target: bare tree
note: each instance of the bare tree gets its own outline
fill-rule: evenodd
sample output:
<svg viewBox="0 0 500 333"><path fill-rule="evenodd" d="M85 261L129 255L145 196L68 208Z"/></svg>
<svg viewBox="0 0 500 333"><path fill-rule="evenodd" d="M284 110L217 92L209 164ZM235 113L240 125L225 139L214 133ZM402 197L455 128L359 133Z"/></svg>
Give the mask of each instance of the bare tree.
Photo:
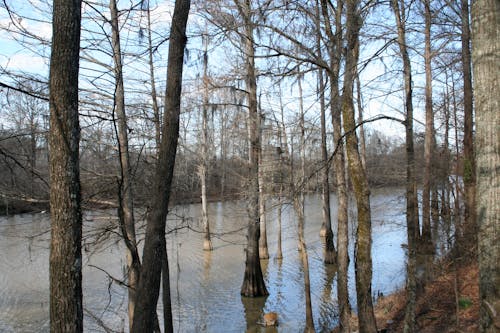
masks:
<svg viewBox="0 0 500 333"><path fill-rule="evenodd" d="M318 68L318 84L320 103L321 138L321 155L323 166L321 172L322 182L321 180L322 200L322 215L323 221L319 236L325 237L325 255L324 262L328 264L336 264L336 253L333 240L333 233L331 223L330 198L330 183L329 179L330 165L327 148L326 121L326 112L325 93L326 87L323 68ZM322 58L321 49L321 35L320 14L321 10L319 1L316 1L316 14L317 18L316 22L317 36L317 51L320 58Z"/></svg>
<svg viewBox="0 0 500 333"><path fill-rule="evenodd" d="M405 127L406 131L405 135L406 155L406 213L407 231L408 251L407 272L406 291L407 295L404 330L405 333L415 332L416 282L416 244L419 232L418 213L418 205L416 189L414 148L413 129L413 99L411 63L408 51L406 33L406 7L405 0L391 0L391 6L395 16L397 28L398 38L399 52L403 62L404 97L405 117Z"/></svg>
<svg viewBox="0 0 500 333"><path fill-rule="evenodd" d="M339 78L342 50L342 15L344 4L342 0L337 1L337 8L332 8L331 2L325 0L321 0L322 15L325 21L325 28L328 39L327 48L329 57L330 99L330 108L334 133L333 138L335 150L333 162L336 180L336 188L338 204L337 222L338 224L337 247L338 277L337 289L340 315L339 326L341 332L350 332L350 322L351 312L348 291L348 274L349 258L348 245L349 241L348 232L348 207L347 186L345 172L345 165L344 148L342 134L341 114L339 90ZM333 9L335 16L335 31L330 20L330 14Z"/></svg>
<svg viewBox="0 0 500 333"><path fill-rule="evenodd" d="M250 184L249 189L248 210L249 214L245 272L243 282L241 289L241 295L248 297L254 297L263 296L268 294L263 277L260 263L259 252L260 225L259 202L259 158L261 146L260 142L259 127L260 122L257 101L257 91L255 67L254 33L254 24L252 20L252 10L250 0L234 0L240 14L243 18L244 23L243 44L245 55L246 79L246 86L248 102L249 116L249 180Z"/></svg>
<svg viewBox="0 0 500 333"><path fill-rule="evenodd" d="M424 53L425 69L425 129L424 152L424 170L422 194L422 229L420 251L424 258L425 264L425 275L424 279L427 280L429 272L429 261L432 261L431 257L434 252L434 246L432 241L431 210L431 193L434 189L434 178L432 175L433 161L435 144L434 123L434 118L432 92L432 70L431 63L433 55L431 48L431 15L430 0L422 0L424 5L424 16L425 26L424 30L425 40L425 49Z"/></svg>
<svg viewBox="0 0 500 333"><path fill-rule="evenodd" d="M118 11L117 7L116 0L110 0L109 6L111 17L112 39L112 45L114 64L115 83L114 104L114 110L117 116L117 134L121 177L119 181L119 209L118 214L122 233L126 246L128 285L129 298L128 303L129 327L132 327L135 304L136 292L138 284L140 271L140 260L137 248L134 213L133 194L132 187L133 181L132 168L129 155L129 146L127 116L125 108L125 94L123 76L122 55L120 39Z"/></svg>
<svg viewBox="0 0 500 333"><path fill-rule="evenodd" d="M209 104L208 75L208 54L207 50L208 46L208 36L204 35L203 72L203 94L202 117L201 150L201 162L198 166L198 174L200 179L201 187L202 215L202 220L204 231L204 238L203 249L206 251L210 251L213 249L210 235L210 227L208 215L207 181L207 174L209 154L208 149L209 140L208 125L208 108Z"/></svg>
<svg viewBox="0 0 500 333"><path fill-rule="evenodd" d="M78 112L78 87L81 8L81 0L54 0L53 5L53 25L52 50L50 64L50 87L50 123L49 146L50 152L50 202L51 224L50 265L50 332L83 332L82 270L82 255L81 251L82 233L81 194L79 162L79 148L80 132Z"/></svg>
<svg viewBox="0 0 500 333"><path fill-rule="evenodd" d="M164 119L162 127L162 134L159 158L157 166L154 192L152 196L151 209L148 215L140 279L137 291L133 325L131 331L135 333L152 332L154 328L154 321L159 294L161 274L164 276L163 289L164 322L165 332L173 332L168 265L168 259L166 250L165 227L176 155L177 145L179 134L179 125L182 79L185 45L187 41L186 34L186 28L190 5L190 0L176 0L172 20L169 47Z"/></svg>
<svg viewBox="0 0 500 333"><path fill-rule="evenodd" d="M462 26L461 32L463 84L464 124L463 150L464 158L463 166L464 198L464 206L465 204L463 227L458 233L457 245L460 251L459 255L464 258L471 258L474 256L467 256L467 249L473 249L472 253L476 253L475 249L477 242L476 213L476 169L474 152L473 127L473 100L470 40L469 0L461 0L461 12Z"/></svg>
<svg viewBox="0 0 500 333"><path fill-rule="evenodd" d="M355 270L359 328L361 332L377 332L376 324L373 309L371 289L372 269L371 246L371 224L370 191L366 171L363 166L359 152L359 145L355 130L355 120L353 96L354 81L357 75L357 63L359 56L359 32L363 23L359 10L360 0L348 0L346 7L346 40L347 44L342 102L342 117L346 139L346 148L349 173L353 185L357 208L357 221Z"/></svg>

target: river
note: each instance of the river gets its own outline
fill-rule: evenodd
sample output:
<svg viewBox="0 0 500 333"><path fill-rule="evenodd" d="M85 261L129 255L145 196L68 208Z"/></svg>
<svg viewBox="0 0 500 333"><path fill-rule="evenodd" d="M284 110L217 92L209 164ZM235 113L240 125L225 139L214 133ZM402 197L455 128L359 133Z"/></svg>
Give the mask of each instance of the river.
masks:
<svg viewBox="0 0 500 333"><path fill-rule="evenodd" d="M297 245L297 223L291 206L283 206L283 260L274 260L277 244L277 204L271 200L268 204L267 227L270 259L262 262L266 285L270 294L267 298L252 299L242 298L239 294L244 271L244 249L247 223L245 205L241 202L217 202L209 205L213 247L213 252L204 252L200 221L200 204L174 206L169 215L167 243L169 258L174 327L175 332L303 332L305 320L305 305L303 287L303 273ZM49 213L33 213L0 218L0 332L49 332ZM116 332L128 331L126 290L109 277L122 278L125 269L124 246L116 233L116 218L113 210L84 212L84 260L83 277L85 320L85 332L104 332L103 325ZM403 191L399 189L373 190L371 198L373 242L373 294L387 294L403 286L405 277L405 252L401 246L406 240ZM305 218L305 237L308 246L312 301L315 328L319 332L327 332L335 326L337 319L335 268L323 265L323 245L319 236L321 221L321 204L319 196L311 195L306 197ZM258 323L262 312L276 311L279 315L279 327L263 329ZM352 307L356 306L354 280L353 238L351 239L349 287ZM336 201L332 193L332 218L336 216ZM353 221L355 208L351 206L350 215ZM354 236L355 228L351 226L350 235ZM141 235L145 232L143 227L137 231Z"/></svg>

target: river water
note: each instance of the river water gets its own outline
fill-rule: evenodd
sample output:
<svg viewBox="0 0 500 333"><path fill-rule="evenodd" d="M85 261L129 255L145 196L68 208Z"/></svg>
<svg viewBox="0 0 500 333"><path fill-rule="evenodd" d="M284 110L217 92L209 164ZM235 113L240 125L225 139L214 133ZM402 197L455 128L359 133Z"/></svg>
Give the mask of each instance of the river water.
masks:
<svg viewBox="0 0 500 333"><path fill-rule="evenodd" d="M200 222L200 204L176 206L171 210L168 223L170 231L167 240L169 259L174 326L175 332L303 332L305 317L305 302L303 289L303 273L297 245L297 223L291 206L284 206L282 212L283 260L274 260L277 244L277 204L271 200L268 204L267 224L270 259L262 262L269 297L254 299L242 298L239 294L244 271L244 247L246 240L246 212L244 202L213 203L209 205L214 251L205 253L202 249L203 239ZM49 332L49 293L48 275L49 259L49 214L35 213L0 218L0 332ZM111 331L128 331L126 290L112 279L123 277L125 269L124 246L117 235L115 211L90 211L84 215L84 287L85 332L105 332L103 325ZM373 294L386 294L404 285L405 269L405 254L401 244L405 243L404 212L405 203L402 191L397 189L374 190L371 197L373 233ZM323 265L323 245L319 236L321 221L321 207L320 196L307 196L305 211L305 236L308 248L314 321L317 332L327 332L335 326L337 318L335 267ZM279 315L279 327L262 329L258 322L263 313L275 310ZM353 241L351 240L350 290L351 304L355 307ZM332 194L332 217L336 216L335 198ZM350 208L351 221L354 214L355 208ZM139 228L139 234L144 233L144 228ZM351 227L352 236L356 227Z"/></svg>

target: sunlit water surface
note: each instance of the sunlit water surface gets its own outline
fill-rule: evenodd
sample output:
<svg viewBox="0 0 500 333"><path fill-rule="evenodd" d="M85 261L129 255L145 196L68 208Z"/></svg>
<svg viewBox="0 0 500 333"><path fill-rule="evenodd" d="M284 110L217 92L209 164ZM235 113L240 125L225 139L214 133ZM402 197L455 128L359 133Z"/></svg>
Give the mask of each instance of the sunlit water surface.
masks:
<svg viewBox="0 0 500 333"><path fill-rule="evenodd" d="M240 297L240 289L244 271L244 246L246 242L246 210L243 202L212 203L209 207L214 252L202 251L203 237L200 222L200 204L177 206L171 211L169 219L168 249L174 324L175 332L302 332L305 324L305 301L303 289L303 271L297 247L297 223L291 206L284 206L282 216L283 260L274 260L277 246L277 204L271 200L268 204L267 227L270 259L262 262L266 285L270 294L267 298L248 299ZM49 261L49 215L44 213L0 217L0 332L49 332L49 293L48 273ZM84 213L84 300L86 332L104 332L103 324L112 331L128 331L126 290L110 277L122 279L125 270L124 247L117 234L106 230L117 231L114 211L95 211ZM390 292L404 285L404 268L405 254L401 244L405 243L404 214L404 200L402 190L374 191L371 198L373 233L373 295ZM317 332L326 332L333 328L337 321L336 282L335 267L323 265L323 245L319 236L321 221L321 204L319 196L309 196L306 200L305 236L308 248L314 322ZM270 311L279 312L279 324L278 328L263 328L258 323L263 313ZM351 238L350 285L351 305L355 307L353 242ZM332 194L332 213L335 225L336 201ZM352 221L355 209L351 208L350 214ZM354 235L355 227L351 227L350 235Z"/></svg>

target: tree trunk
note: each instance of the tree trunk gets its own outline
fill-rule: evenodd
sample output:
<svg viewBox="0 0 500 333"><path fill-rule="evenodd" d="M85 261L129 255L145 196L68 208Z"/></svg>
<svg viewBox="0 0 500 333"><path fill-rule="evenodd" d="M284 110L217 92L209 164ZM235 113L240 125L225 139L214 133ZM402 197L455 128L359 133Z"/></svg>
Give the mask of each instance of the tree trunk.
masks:
<svg viewBox="0 0 500 333"><path fill-rule="evenodd" d="M305 122L303 105L302 74L299 67L298 70L299 108L300 143L300 174L297 182L292 180L293 204L297 215L298 225L298 249L299 249L302 262L304 277L305 312L306 314L306 324L304 332L313 332L315 331L313 318L310 285L310 274L309 269L307 248L304 236L305 216L304 217L305 199L304 195L306 182L305 167ZM289 171L293 176L293 169ZM299 187L295 186L298 182Z"/></svg>
<svg viewBox="0 0 500 333"><path fill-rule="evenodd" d="M129 327L132 327L135 304L135 295L139 279L140 269L140 261L137 249L136 236L134 221L134 214L132 184L132 168L129 160L128 131L127 118L125 108L125 97L123 80L120 39L118 21L118 13L116 0L110 0L109 6L111 16L112 38L112 44L114 63L115 84L114 105L117 117L118 127L117 134L120 159L120 170L121 174L119 188L119 210L118 214L120 222L121 231L126 245L127 271L128 279L128 305Z"/></svg>
<svg viewBox="0 0 500 333"><path fill-rule="evenodd" d="M155 141L156 145L157 157L159 157L159 148L161 144L161 126L162 128L160 109L158 105L157 93L156 91L155 74L153 60L153 54L152 35L150 11L149 5L149 1L143 3L147 3L147 14L148 36L148 47L149 65L151 85L151 94L153 114L153 120L155 128Z"/></svg>
<svg viewBox="0 0 500 333"><path fill-rule="evenodd" d="M50 263L50 332L83 332L82 272L82 256L81 252L82 230L81 195L79 164L79 147L80 131L78 113L78 88L81 4L80 0L54 0L53 5L53 30L49 88L50 120L49 146L50 152L50 204L51 226Z"/></svg>
<svg viewBox="0 0 500 333"><path fill-rule="evenodd" d="M463 95L464 111L464 133L463 144L464 150L463 154L464 158L463 165L464 201L465 208L463 226L459 232L457 241L459 253L459 257L465 259L472 259L477 253L477 238L476 215L476 169L474 151L473 133L474 129L473 118L473 98L471 64L470 43L469 0L461 0L462 29L461 33L462 51L462 63L464 91Z"/></svg>
<svg viewBox="0 0 500 333"><path fill-rule="evenodd" d="M207 183L207 174L209 153L208 152L208 106L209 102L208 79L208 54L207 50L208 42L206 35L204 42L205 46L203 60L203 85L204 91L203 95L202 118L202 125L201 162L198 168L201 186L202 215L202 219L204 231L204 236L203 249L210 252L213 248L210 235L210 227L208 215Z"/></svg>
<svg viewBox="0 0 500 333"><path fill-rule="evenodd" d="M479 259L480 317L480 332L497 332L500 328L500 271L497 266L500 261L499 230L500 195L500 140L499 136L500 120L500 100L498 94L500 90L500 38L500 2L496 0L477 0L472 7L472 53L474 76L474 90L476 106L476 117L477 195L478 249Z"/></svg>
<svg viewBox="0 0 500 333"><path fill-rule="evenodd" d="M264 175L262 149L259 149L259 204L260 228L259 251L259 255L260 259L269 259L269 254L267 241L266 210L266 205L265 200L266 200ZM262 142L262 125L263 120L261 116L261 112L259 110L259 141Z"/></svg>
<svg viewBox="0 0 500 333"><path fill-rule="evenodd" d="M249 167L249 178L250 176L248 208L249 216L246 255L246 264L243 282L241 289L241 295L248 297L255 297L269 295L264 282L260 263L259 252L260 225L259 206L259 159L260 151L259 118L257 100L257 91L255 71L254 46L253 35L253 23L251 19L251 7L250 0L245 0L241 2L235 0L239 10L244 20L244 46L246 61L246 88L248 95L249 119L249 156L250 160Z"/></svg>
<svg viewBox="0 0 500 333"><path fill-rule="evenodd" d="M329 40L329 45L328 50L330 61L329 75L330 79L330 108L334 133L333 138L334 155L333 162L336 180L336 185L338 205L337 221L338 225L337 244L338 279L337 288L339 308L339 324L340 332L350 332L350 322L351 312L348 289L349 246L348 223L348 203L345 167L344 147L342 137L341 110L340 106L339 85L339 80L340 64L342 52L342 17L343 1L337 1L337 6L335 16L335 33L330 22L330 14L328 8L329 2L325 0L321 0L322 15L325 21L326 32Z"/></svg>
<svg viewBox="0 0 500 333"><path fill-rule="evenodd" d="M347 5L347 30L346 34L347 48L345 65L344 84L342 100L342 117L344 124L344 131L346 135L346 149L348 160L349 173L353 186L356 200L358 220L356 246L355 271L359 328L361 332L377 332L376 324L373 309L371 289L372 271L371 244L371 225L370 192L366 172L362 165L355 128L355 118L353 98L353 89L359 53L359 32L362 22L359 12L359 0L348 0Z"/></svg>
<svg viewBox="0 0 500 333"><path fill-rule="evenodd" d="M406 39L406 12L404 0L391 0L391 4L395 17L397 26L399 50L403 61L403 68L405 99L405 128L406 132L405 136L406 154L406 209L407 231L408 253L407 266L406 289L407 297L405 311L404 327L403 332L408 333L415 332L416 326L415 315L417 286L416 285L416 244L419 232L418 217L418 202L416 188L414 147L413 132L413 101L411 64L407 48ZM400 7L398 1L402 1Z"/></svg>
<svg viewBox="0 0 500 333"><path fill-rule="evenodd" d="M155 178L156 186L152 194L151 211L148 216L143 254L143 262L137 294L137 300L134 315L134 322L131 331L135 333L152 332L154 328L154 321L159 293L162 268L168 264L168 258L165 245L165 228L176 154L177 145L179 134L179 124L183 61L184 61L184 51L187 40L186 35L186 27L190 6L190 0L176 0L172 20L168 58L167 81L165 100L165 109L159 158ZM171 301L169 297L164 297L164 307L171 309ZM168 292L169 286L164 286L164 293ZM163 320L168 321L173 319L171 315ZM172 323L164 323L168 327L172 327ZM169 274L165 269L163 274Z"/></svg>
<svg viewBox="0 0 500 333"><path fill-rule="evenodd" d="M422 195L422 231L420 249L420 253L424 262L425 268L425 274L424 281L429 280L429 261L432 261L432 257L434 252L434 246L432 240L431 209L431 193L434 187L434 180L432 174L435 142L434 133L434 122L432 92L432 70L431 63L432 59L431 44L431 23L430 0L423 0L424 4L425 34L425 51L424 53L426 82L425 87L425 127L424 150L424 171Z"/></svg>
<svg viewBox="0 0 500 333"><path fill-rule="evenodd" d="M330 191L329 176L330 168L327 147L326 122L325 88L324 72L321 68L318 71L318 82L320 105L321 133L321 156L323 165L321 172L322 209L322 216L323 222L320 231L320 236L325 238L325 253L324 262L327 264L336 264L337 255L334 244L331 222L330 199ZM318 33L316 39L318 56L322 59L321 50L321 38L320 33L321 29L320 20L320 5L318 0L316 2L316 25Z"/></svg>

